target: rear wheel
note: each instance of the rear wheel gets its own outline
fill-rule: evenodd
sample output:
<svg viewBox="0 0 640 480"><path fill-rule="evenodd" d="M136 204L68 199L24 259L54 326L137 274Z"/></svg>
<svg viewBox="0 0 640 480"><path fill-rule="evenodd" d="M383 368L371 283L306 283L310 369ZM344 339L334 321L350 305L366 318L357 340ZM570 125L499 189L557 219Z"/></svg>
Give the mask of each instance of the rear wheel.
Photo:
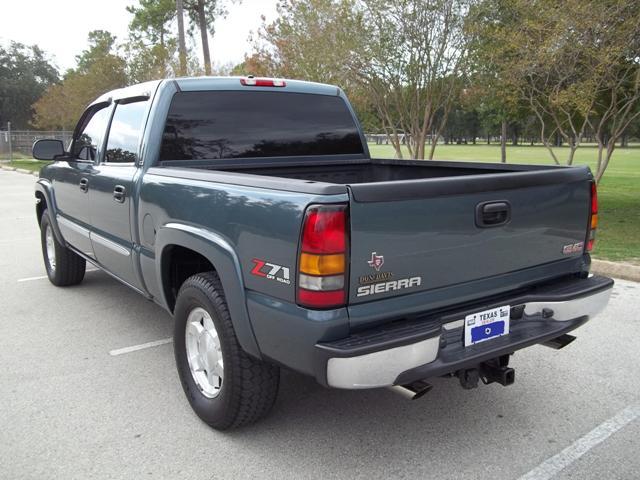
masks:
<svg viewBox="0 0 640 480"><path fill-rule="evenodd" d="M219 278L213 271L194 275L184 282L178 294L175 311L174 349L178 371L184 391L195 413L205 422L214 428L224 430L252 423L265 416L271 409L276 399L279 382L279 368L273 365L248 356L242 349L235 334Z"/></svg>
<svg viewBox="0 0 640 480"><path fill-rule="evenodd" d="M86 260L60 243L55 236L49 215L48 210L44 210L41 220L41 239L44 262L49 280L56 286L66 286L78 284L83 280L86 268Z"/></svg>

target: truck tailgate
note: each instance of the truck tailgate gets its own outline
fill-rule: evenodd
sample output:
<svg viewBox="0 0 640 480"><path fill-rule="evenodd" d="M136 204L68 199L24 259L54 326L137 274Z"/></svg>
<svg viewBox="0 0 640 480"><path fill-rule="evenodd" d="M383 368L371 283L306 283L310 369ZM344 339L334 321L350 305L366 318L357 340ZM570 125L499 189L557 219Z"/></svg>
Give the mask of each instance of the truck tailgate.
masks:
<svg viewBox="0 0 640 480"><path fill-rule="evenodd" d="M349 184L351 234L350 305L454 285L513 272L582 255L589 216L591 173L585 166L521 172L503 172L482 175L389 182ZM564 262L568 268L575 268L575 262Z"/></svg>

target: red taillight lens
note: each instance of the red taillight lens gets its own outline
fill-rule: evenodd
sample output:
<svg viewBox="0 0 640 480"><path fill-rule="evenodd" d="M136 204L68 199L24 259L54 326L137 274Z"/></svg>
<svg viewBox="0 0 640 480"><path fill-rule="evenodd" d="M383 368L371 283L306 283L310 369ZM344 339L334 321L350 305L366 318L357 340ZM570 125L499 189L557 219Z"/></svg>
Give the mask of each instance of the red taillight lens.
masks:
<svg viewBox="0 0 640 480"><path fill-rule="evenodd" d="M593 247L594 247L596 230L598 222L598 208L597 187L595 182L591 182L591 209L590 213L589 222L588 234L586 244L586 251L592 251Z"/></svg>
<svg viewBox="0 0 640 480"><path fill-rule="evenodd" d="M346 248L345 231L346 233L346 220L345 207L342 206L338 207L330 206L332 207L310 207L306 213L303 231L301 248L303 252L310 253L330 254L343 253Z"/></svg>
<svg viewBox="0 0 640 480"><path fill-rule="evenodd" d="M347 205L314 205L307 208L303 221L298 268L298 292L297 297L299 305L311 308L337 308L345 305L347 284L346 280L347 252Z"/></svg>
<svg viewBox="0 0 640 480"><path fill-rule="evenodd" d="M345 290L329 291L312 291L303 289L299 289L298 298L299 303L303 306L314 308L334 308L345 305Z"/></svg>

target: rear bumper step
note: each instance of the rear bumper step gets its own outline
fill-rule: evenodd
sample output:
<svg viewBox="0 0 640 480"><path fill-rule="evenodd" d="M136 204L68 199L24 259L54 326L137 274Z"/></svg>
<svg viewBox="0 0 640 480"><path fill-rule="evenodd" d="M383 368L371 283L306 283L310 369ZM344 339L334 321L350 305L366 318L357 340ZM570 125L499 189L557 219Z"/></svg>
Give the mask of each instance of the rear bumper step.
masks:
<svg viewBox="0 0 640 480"><path fill-rule="evenodd" d="M535 344L547 344L582 325L606 306L613 286L613 281L607 277L594 276L584 279L575 278L552 283L523 294L497 299L485 304L477 304L418 320L394 322L333 342L315 344L320 370L326 373L325 384L332 387L350 389L359 389L411 384L415 381L451 373L478 365L483 362ZM508 335L468 347L463 344L463 320L467 314L506 304L511 305L511 329Z"/></svg>

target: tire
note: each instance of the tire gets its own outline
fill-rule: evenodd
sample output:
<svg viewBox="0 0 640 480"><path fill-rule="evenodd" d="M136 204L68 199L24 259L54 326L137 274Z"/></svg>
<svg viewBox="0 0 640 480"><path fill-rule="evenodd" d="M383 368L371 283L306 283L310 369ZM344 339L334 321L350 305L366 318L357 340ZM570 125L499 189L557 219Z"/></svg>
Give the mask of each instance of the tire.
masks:
<svg viewBox="0 0 640 480"><path fill-rule="evenodd" d="M49 215L48 210L44 210L40 223L41 233L41 239L42 249L45 266L49 280L56 286L66 286L75 285L81 282L84 278L86 267L86 260L60 243L55 236Z"/></svg>
<svg viewBox="0 0 640 480"><path fill-rule="evenodd" d="M268 414L275 402L279 384L279 367L256 359L246 354L238 343L219 278L214 271L192 275L182 285L178 293L175 310L174 349L177 368L183 389L195 413L208 425L219 430L225 430L253 423Z"/></svg>

